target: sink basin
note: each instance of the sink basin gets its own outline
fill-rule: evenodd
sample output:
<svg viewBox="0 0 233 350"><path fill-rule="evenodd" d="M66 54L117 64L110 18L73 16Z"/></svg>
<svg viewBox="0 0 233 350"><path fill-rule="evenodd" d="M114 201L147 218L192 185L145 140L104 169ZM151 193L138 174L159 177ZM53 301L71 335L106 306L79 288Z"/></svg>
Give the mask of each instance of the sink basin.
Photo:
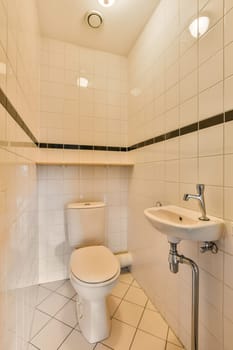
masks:
<svg viewBox="0 0 233 350"><path fill-rule="evenodd" d="M177 243L182 240L203 241L214 241L219 240L223 232L223 220L212 216L208 216L210 220L208 221L203 221L199 220L200 213L192 210L190 210L176 206L168 205L169 206L156 207L148 208L143 211L146 217L152 225L154 227L159 231L164 234L168 235L168 241L173 243Z"/></svg>

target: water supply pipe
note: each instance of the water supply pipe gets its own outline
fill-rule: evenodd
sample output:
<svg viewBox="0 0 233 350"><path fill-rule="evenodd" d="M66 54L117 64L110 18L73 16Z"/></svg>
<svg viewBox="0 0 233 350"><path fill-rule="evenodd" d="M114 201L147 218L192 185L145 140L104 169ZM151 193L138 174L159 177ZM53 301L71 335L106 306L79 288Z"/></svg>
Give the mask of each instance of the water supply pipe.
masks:
<svg viewBox="0 0 233 350"><path fill-rule="evenodd" d="M179 269L179 263L190 265L192 269L192 302L191 325L191 350L198 350L198 336L199 302L199 269L196 263L192 260L188 258L183 255L178 254L177 247L177 243L170 243L170 249L168 258L170 271L174 273L177 273Z"/></svg>

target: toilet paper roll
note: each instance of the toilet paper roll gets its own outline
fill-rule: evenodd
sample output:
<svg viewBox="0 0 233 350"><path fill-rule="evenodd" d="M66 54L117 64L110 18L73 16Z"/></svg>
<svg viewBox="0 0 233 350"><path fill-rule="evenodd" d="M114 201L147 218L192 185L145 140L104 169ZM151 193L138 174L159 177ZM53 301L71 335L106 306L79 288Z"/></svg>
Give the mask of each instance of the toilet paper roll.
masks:
<svg viewBox="0 0 233 350"><path fill-rule="evenodd" d="M121 268L128 267L130 267L132 264L132 257L131 253L127 252L123 252L125 253L119 253L114 255L117 257L117 258L120 264Z"/></svg>

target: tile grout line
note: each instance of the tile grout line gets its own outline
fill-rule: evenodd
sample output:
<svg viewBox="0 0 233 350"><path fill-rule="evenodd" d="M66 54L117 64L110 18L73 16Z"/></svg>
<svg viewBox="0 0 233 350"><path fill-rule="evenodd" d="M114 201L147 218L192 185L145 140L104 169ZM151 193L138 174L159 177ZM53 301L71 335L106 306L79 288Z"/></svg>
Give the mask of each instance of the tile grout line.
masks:
<svg viewBox="0 0 233 350"><path fill-rule="evenodd" d="M76 330L77 324L78 326L78 320L74 327L71 326L62 321L57 319L55 316L72 300L73 302L72 298L70 299L66 298L68 299L66 303L53 315L48 314L48 313L37 308L35 309L38 311L50 317L50 318L42 328L34 335L33 336L30 341L34 339L48 324L50 322L53 320L60 322L66 326L72 329L72 330ZM50 294L50 295L54 294L58 294L55 291Z"/></svg>
<svg viewBox="0 0 233 350"><path fill-rule="evenodd" d="M129 285L128 286L128 287L123 296L122 297L121 299L120 297L121 300L119 304L113 313L111 317L112 320L114 317L114 316L122 303L122 302L124 299L124 298L126 295L132 284L132 281L131 284L126 283L125 284ZM112 294L111 295L115 297L117 297ZM125 282L121 282L123 283Z"/></svg>
<svg viewBox="0 0 233 350"><path fill-rule="evenodd" d="M60 348L68 338L73 332L75 329L72 329L69 334L65 337L58 347L57 350L60 349Z"/></svg>
<svg viewBox="0 0 233 350"><path fill-rule="evenodd" d="M129 348L129 350L130 350L133 344L137 333L139 329L139 324L140 324L145 312L147 303L148 302L148 300L145 304L143 311L137 325L135 332L130 345ZM148 299L149 301L149 298Z"/></svg>

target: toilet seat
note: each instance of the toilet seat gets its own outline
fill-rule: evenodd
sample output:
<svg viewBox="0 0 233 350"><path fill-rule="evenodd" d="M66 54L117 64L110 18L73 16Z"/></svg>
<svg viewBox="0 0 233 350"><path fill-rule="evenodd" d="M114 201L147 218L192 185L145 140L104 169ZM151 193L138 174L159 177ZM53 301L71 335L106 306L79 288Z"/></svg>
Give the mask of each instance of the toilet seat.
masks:
<svg viewBox="0 0 233 350"><path fill-rule="evenodd" d="M80 248L74 251L71 256L70 263L70 267L73 277L84 283L94 285L103 283L111 280L115 277L119 275L120 269L119 262L109 249L103 246L90 246L88 247Z"/></svg>

